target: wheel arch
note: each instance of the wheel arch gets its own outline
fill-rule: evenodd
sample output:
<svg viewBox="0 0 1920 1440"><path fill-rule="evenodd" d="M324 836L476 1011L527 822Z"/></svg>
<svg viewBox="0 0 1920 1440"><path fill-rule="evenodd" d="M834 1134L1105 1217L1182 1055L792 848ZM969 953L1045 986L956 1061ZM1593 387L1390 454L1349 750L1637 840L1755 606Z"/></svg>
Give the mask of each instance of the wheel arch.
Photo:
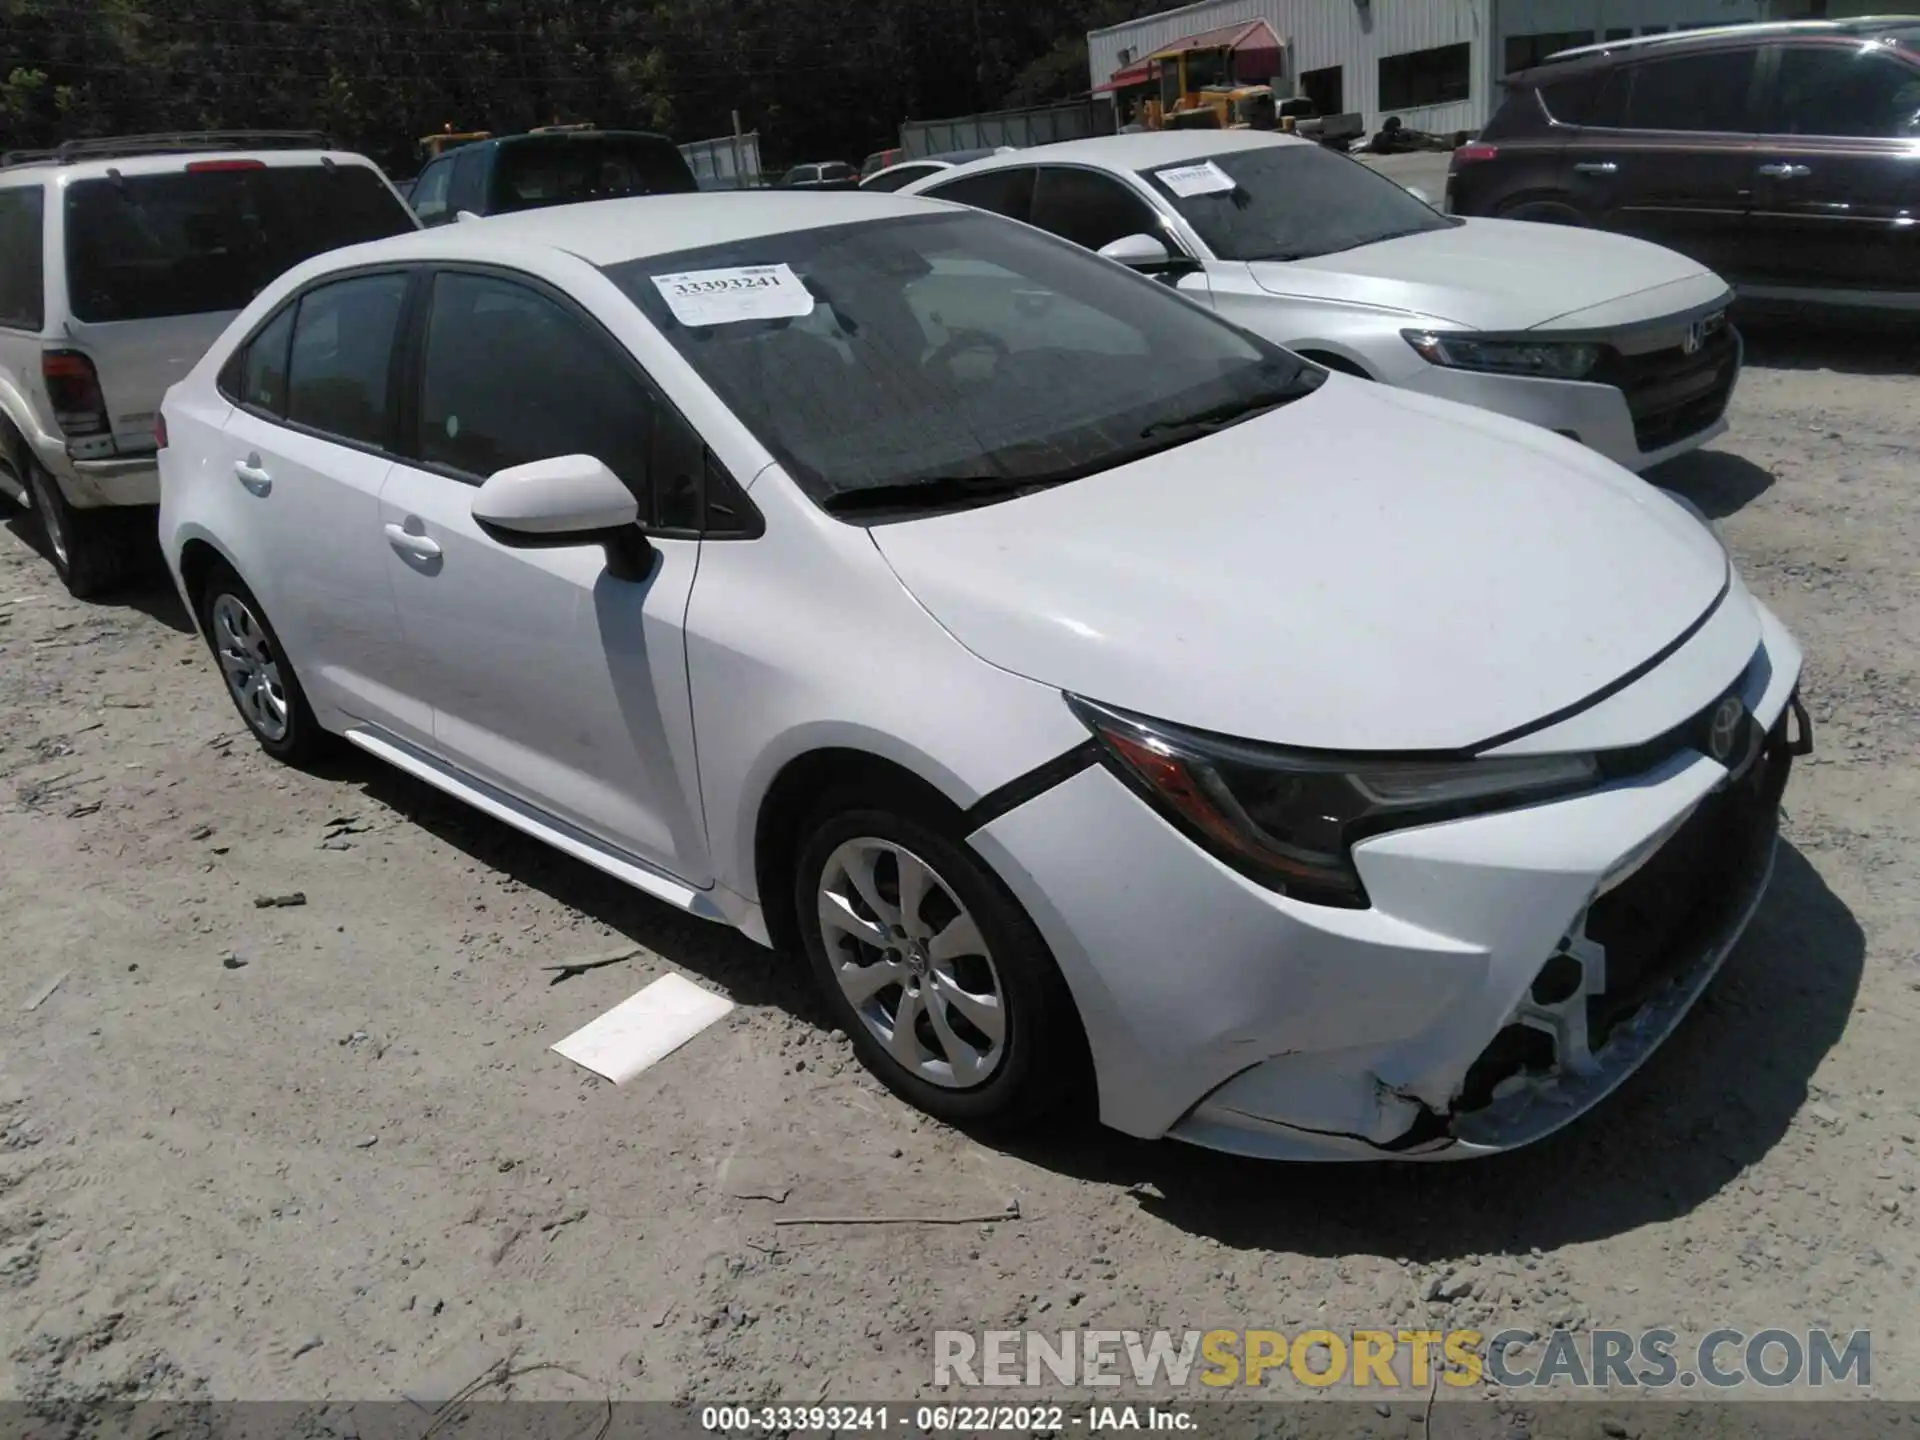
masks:
<svg viewBox="0 0 1920 1440"><path fill-rule="evenodd" d="M1308 344L1291 348L1300 356L1335 372L1371 381L1378 380L1377 376L1362 359L1344 347L1325 344Z"/></svg>
<svg viewBox="0 0 1920 1440"><path fill-rule="evenodd" d="M244 574L231 555L196 526L187 531L180 542L177 558L168 557L177 577L182 596L196 630L202 629L200 612L205 586L216 565L224 565L245 580Z"/></svg>

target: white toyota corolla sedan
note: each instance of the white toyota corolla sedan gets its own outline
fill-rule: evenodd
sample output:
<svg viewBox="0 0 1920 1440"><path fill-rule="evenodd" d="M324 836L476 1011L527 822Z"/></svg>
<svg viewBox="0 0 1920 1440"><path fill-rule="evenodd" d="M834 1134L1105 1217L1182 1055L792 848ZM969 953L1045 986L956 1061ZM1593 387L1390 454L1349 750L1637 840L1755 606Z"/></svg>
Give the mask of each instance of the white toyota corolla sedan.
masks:
<svg viewBox="0 0 1920 1440"><path fill-rule="evenodd" d="M1532 1141L1604 1097L1662 1041L1723 961L1766 886L1791 758L1806 741L1798 650L1697 516L1587 449L1513 419L1332 374L1221 321L1184 297L1046 234L964 208L898 196L667 196L540 210L329 253L265 290L164 403L161 531L167 559L244 719L269 755L298 762L333 735L656 897L808 959L865 1062L907 1100L955 1123L1027 1122L1096 1084L1100 1116L1122 1131L1283 1158L1459 1157Z"/></svg>
<svg viewBox="0 0 1920 1440"><path fill-rule="evenodd" d="M904 187L903 193L952 199L1022 220L1168 281L1238 324L1340 371L1516 416L1578 440L1630 469L1642 470L1702 445L1726 431L1725 413L1741 367L1742 342L1725 315L1733 294L1723 279L1687 257L1644 241L1597 231L1516 221L1449 218L1376 171L1309 141L1271 133L1186 130L1071 141L984 159Z"/></svg>

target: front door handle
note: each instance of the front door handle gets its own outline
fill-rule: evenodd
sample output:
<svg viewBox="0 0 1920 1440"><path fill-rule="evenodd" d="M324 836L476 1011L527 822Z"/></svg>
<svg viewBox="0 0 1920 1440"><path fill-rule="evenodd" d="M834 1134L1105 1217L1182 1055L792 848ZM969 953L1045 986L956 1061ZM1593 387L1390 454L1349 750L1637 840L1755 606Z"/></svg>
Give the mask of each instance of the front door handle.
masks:
<svg viewBox="0 0 1920 1440"><path fill-rule="evenodd" d="M1590 175L1612 175L1618 172L1619 167L1616 162L1608 161L1580 162L1575 164L1573 168L1578 173Z"/></svg>
<svg viewBox="0 0 1920 1440"><path fill-rule="evenodd" d="M1805 178L1811 175L1811 169L1807 166L1788 163L1769 163L1758 166L1758 173L1764 177L1790 179Z"/></svg>
<svg viewBox="0 0 1920 1440"><path fill-rule="evenodd" d="M442 555L441 547L428 536L410 531L401 524L387 523L384 527L385 534L390 544L398 551L422 559L436 559Z"/></svg>
<svg viewBox="0 0 1920 1440"><path fill-rule="evenodd" d="M262 467L259 454L249 454L247 459L235 462L234 473L241 483L252 493L258 496L264 496L270 493L272 482L270 473Z"/></svg>

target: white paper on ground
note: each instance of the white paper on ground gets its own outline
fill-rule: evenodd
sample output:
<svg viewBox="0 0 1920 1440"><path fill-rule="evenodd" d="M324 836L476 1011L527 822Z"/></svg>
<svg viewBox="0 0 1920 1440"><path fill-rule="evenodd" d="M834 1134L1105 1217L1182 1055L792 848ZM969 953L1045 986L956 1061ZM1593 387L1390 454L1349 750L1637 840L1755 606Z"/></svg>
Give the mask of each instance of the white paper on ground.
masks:
<svg viewBox="0 0 1920 1440"><path fill-rule="evenodd" d="M786 263L773 265L727 268L651 276L679 323L691 328L753 320L805 317L814 311L814 297Z"/></svg>
<svg viewBox="0 0 1920 1440"><path fill-rule="evenodd" d="M734 1003L675 974L667 974L550 1048L558 1054L618 1084L623 1085L728 1013Z"/></svg>
<svg viewBox="0 0 1920 1440"><path fill-rule="evenodd" d="M1207 161L1162 169L1155 172L1155 176L1177 197L1188 198L1203 195L1230 192L1236 188L1236 182L1213 161Z"/></svg>

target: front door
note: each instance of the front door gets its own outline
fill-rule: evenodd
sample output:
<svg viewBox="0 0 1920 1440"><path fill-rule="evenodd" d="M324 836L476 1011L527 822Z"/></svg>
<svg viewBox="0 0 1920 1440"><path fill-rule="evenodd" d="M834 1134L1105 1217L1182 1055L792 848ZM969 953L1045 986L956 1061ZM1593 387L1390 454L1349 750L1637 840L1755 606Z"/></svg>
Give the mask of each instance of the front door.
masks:
<svg viewBox="0 0 1920 1440"><path fill-rule="evenodd" d="M1577 208L1599 226L1658 243L1726 274L1738 263L1754 192L1752 118L1756 50L1735 47L1638 63L1615 71L1595 103L1594 116L1562 153L1565 189Z"/></svg>
<svg viewBox="0 0 1920 1440"><path fill-rule="evenodd" d="M1756 165L1757 202L1747 258L1739 273L1752 289L1920 291L1920 66L1901 56L1857 43L1777 46Z"/></svg>
<svg viewBox="0 0 1920 1440"><path fill-rule="evenodd" d="M652 572L637 581L611 576L601 547L520 548L503 546L483 533L470 514L477 485L501 468L569 454L593 454L640 491L648 482L660 403L628 354L570 303L535 283L492 273L446 270L434 276L426 315L409 463L396 463L381 495L380 518L395 601L433 708L433 749L443 762L653 868L698 886L711 882L697 809L683 626L700 547L695 539L654 539Z"/></svg>

